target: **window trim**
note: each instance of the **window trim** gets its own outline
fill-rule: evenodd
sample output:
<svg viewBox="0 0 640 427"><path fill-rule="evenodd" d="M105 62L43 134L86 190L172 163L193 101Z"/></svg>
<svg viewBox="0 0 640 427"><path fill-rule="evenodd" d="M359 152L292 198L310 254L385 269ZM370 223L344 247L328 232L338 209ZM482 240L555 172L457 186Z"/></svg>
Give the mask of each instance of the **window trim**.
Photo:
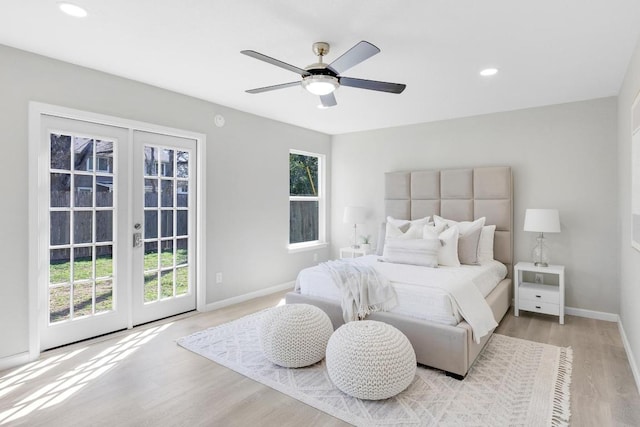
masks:
<svg viewBox="0 0 640 427"><path fill-rule="evenodd" d="M294 149L290 149L288 154L304 155L305 156L318 158L318 196L291 196L289 193L288 207L291 201L318 201L318 240L295 243L288 243L287 246L289 253L318 249L327 246L326 235L326 155L324 154ZM289 222L291 219L291 211L289 208ZM291 237L288 234L287 243Z"/></svg>

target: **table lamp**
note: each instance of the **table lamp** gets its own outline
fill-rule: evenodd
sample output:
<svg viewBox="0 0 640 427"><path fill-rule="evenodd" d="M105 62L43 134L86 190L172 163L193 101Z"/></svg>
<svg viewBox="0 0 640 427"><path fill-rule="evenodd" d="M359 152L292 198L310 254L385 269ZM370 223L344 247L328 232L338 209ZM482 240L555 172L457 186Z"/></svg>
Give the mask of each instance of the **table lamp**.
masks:
<svg viewBox="0 0 640 427"><path fill-rule="evenodd" d="M527 209L525 214L524 231L535 232L540 233L537 239L537 243L533 251L534 266L547 267L549 259L548 249L544 241L544 233L557 233L561 232L558 209Z"/></svg>
<svg viewBox="0 0 640 427"><path fill-rule="evenodd" d="M343 222L346 223L353 224L354 230L354 236L353 243L352 247L355 249L359 248L356 238L357 234L357 224L364 224L366 217L366 212L364 207L351 206L347 206L344 211Z"/></svg>

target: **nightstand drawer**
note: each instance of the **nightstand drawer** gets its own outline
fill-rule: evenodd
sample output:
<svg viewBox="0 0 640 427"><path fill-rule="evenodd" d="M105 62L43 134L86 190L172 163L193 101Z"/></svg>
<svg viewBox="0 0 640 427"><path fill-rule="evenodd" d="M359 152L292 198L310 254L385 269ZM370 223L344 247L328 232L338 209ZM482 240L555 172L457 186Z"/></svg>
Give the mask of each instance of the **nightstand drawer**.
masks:
<svg viewBox="0 0 640 427"><path fill-rule="evenodd" d="M539 301L536 301L520 298L519 305L521 310L541 313L555 315L559 315L559 304L555 303L551 303Z"/></svg>
<svg viewBox="0 0 640 427"><path fill-rule="evenodd" d="M520 285L519 294L521 300L527 300L557 304L559 303L559 294L557 286L544 285L525 282Z"/></svg>

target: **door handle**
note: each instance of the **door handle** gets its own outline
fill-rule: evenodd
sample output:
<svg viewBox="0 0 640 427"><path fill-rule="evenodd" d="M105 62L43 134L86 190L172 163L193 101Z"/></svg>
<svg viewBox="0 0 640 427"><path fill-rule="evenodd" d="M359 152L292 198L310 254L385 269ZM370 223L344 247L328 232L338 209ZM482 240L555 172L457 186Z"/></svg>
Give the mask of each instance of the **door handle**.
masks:
<svg viewBox="0 0 640 427"><path fill-rule="evenodd" d="M142 233L140 232L135 232L137 233L133 233L133 247L136 248L142 246Z"/></svg>

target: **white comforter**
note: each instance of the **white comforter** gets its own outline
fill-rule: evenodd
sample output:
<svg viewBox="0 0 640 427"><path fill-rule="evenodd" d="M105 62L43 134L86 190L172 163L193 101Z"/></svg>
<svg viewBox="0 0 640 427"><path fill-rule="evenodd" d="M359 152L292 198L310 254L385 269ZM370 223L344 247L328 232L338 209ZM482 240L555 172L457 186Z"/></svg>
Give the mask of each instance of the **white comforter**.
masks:
<svg viewBox="0 0 640 427"><path fill-rule="evenodd" d="M496 261L491 261L478 266L445 267L435 268L379 262L377 256L358 257L358 262L370 263L379 272L387 277L396 291L398 304L390 312L456 326L463 318L470 324L474 333L474 340L478 341L497 325L490 308L484 299L506 275L506 266ZM304 269L298 276L296 287L303 294L341 301L341 294L325 270L319 267Z"/></svg>

